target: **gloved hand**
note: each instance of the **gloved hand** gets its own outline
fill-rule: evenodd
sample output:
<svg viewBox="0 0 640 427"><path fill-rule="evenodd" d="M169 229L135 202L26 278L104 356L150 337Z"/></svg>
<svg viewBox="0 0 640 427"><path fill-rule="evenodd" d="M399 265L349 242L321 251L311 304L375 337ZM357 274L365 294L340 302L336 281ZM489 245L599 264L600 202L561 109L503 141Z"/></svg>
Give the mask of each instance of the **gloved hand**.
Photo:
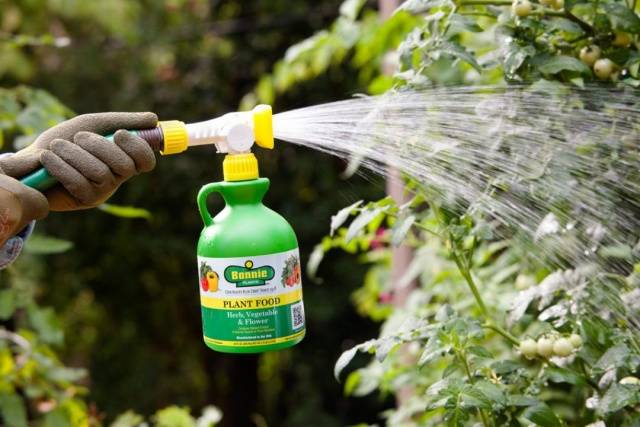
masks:
<svg viewBox="0 0 640 427"><path fill-rule="evenodd" d="M21 231L30 221L45 218L49 211L49 207L46 197L38 191L26 186L15 179L3 174L0 169L0 247L4 246L5 242L10 238Z"/></svg>
<svg viewBox="0 0 640 427"><path fill-rule="evenodd" d="M42 133L33 144L13 155L0 158L0 167L11 177L20 178L43 166L61 183L44 192L52 211L65 211L91 208L101 204L111 196L122 182L137 174L152 170L155 166L155 155L147 143L139 137L122 129L141 129L152 128L157 125L157 116L152 113L99 113L78 116L62 123ZM102 136L116 131L113 143Z"/></svg>

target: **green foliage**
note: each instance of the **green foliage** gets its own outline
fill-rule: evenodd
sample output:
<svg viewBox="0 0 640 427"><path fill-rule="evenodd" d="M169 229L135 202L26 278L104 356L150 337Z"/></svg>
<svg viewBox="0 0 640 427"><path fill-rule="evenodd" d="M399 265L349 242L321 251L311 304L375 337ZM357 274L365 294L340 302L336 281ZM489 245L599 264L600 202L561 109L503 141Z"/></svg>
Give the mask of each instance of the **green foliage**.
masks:
<svg viewBox="0 0 640 427"><path fill-rule="evenodd" d="M329 29L321 31L288 49L283 59L275 64L273 72L261 78L254 92L247 94L241 103L241 108L248 108L258 103L272 104L277 96L283 94L299 83L318 77L334 66L348 59L358 70L360 81L367 82L369 89L377 93L382 93L390 87L390 80L380 73L384 55L398 44L407 32L416 25L418 19L407 13L398 13L382 23L373 11L366 11L360 20L357 20L365 1L346 1L340 9L340 16Z"/></svg>
<svg viewBox="0 0 640 427"><path fill-rule="evenodd" d="M640 348L636 329L625 322L637 314L632 295L637 282L632 237L630 245L602 246L598 254L611 262L606 272L558 258L552 249L562 242L539 242L537 248L469 207L468 211L439 196L437 191L407 176L407 188L414 198L402 207L387 199L366 203L359 201L333 215L329 234L316 246L307 267L312 277L323 270L322 258L333 248L356 254L371 268L361 288L351 298L360 314L384 321L379 337L348 348L337 360L334 371L336 379L344 379L345 394L362 396L372 393L397 395L397 407L382 414L388 425L535 425L546 426L583 425L634 425L640 421L637 413ZM372 63L357 62L359 41L346 42L323 70L347 61L374 95L389 88L460 84L530 83L532 89L566 97L565 87L598 83L623 87L638 87L638 39L640 29L636 6L619 1L533 1L529 11L512 8L509 0L408 0L384 26L396 19L407 19L401 38L388 38ZM414 249L414 259L397 284L390 281L390 251L400 243ZM275 76L290 75L300 64L285 59L270 77L264 78L256 93L264 100L315 74L303 73L279 89L269 89L267 98L262 91ZM531 204L542 194L555 199L560 209L573 209L558 189L557 194L537 175L529 180ZM520 354L518 345L527 338L549 340L551 353ZM394 77L380 76L380 60L390 49L396 49L397 62ZM337 33L333 27L299 43L309 53L321 48L323 39ZM598 159L617 170L625 168L615 160L629 154L608 152ZM394 304L394 292L417 281L403 305ZM353 26L364 28L370 15L365 9ZM353 364L370 354L374 356L365 367L349 368ZM504 188L499 179L487 187ZM580 96L567 102L582 106ZM490 197L499 197L499 191L489 191ZM578 335L575 347L568 337ZM405 14L421 18L412 22ZM372 35L359 34L365 42Z"/></svg>

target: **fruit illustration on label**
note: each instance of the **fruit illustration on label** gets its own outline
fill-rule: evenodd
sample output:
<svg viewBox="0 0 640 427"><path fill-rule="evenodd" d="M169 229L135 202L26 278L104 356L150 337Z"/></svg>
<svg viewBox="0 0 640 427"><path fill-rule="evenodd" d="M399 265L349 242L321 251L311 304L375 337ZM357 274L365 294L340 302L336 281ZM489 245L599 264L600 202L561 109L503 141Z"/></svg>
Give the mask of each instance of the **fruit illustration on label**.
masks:
<svg viewBox="0 0 640 427"><path fill-rule="evenodd" d="M206 292L209 291L214 292L218 290L218 274L208 265L203 261L200 266L200 285L202 290Z"/></svg>
<svg viewBox="0 0 640 427"><path fill-rule="evenodd" d="M282 274L282 285L288 287L292 287L299 283L301 279L301 269L299 259L295 256L290 256L285 262Z"/></svg>
<svg viewBox="0 0 640 427"><path fill-rule="evenodd" d="M217 273L213 271L208 271L206 277L206 281L207 279L209 291L214 292L218 291L218 277Z"/></svg>

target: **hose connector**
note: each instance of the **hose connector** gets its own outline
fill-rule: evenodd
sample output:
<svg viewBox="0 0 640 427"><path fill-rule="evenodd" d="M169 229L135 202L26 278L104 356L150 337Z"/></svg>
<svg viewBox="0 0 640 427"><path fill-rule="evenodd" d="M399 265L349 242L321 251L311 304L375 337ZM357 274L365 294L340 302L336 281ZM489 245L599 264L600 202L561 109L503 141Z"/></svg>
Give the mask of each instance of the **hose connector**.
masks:
<svg viewBox="0 0 640 427"><path fill-rule="evenodd" d="M163 149L159 152L163 155L177 154L187 150L189 143L189 137L185 123L175 120L170 121L162 121L158 123L158 127L162 130L163 138Z"/></svg>

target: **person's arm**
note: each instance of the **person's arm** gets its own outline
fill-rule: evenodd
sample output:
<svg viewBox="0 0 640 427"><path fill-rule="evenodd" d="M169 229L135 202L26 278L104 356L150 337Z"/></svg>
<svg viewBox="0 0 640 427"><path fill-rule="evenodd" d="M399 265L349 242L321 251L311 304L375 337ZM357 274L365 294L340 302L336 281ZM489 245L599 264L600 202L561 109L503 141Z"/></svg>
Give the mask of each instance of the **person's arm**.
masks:
<svg viewBox="0 0 640 427"><path fill-rule="evenodd" d="M0 168L0 269L4 268L14 261L20 253L26 239L32 232L36 219L44 218L48 214L49 208L46 197L39 192L24 185L17 180L4 174ZM1 158L8 155L0 155Z"/></svg>
<svg viewBox="0 0 640 427"><path fill-rule="evenodd" d="M33 227L33 220L44 218L49 211L65 211L92 208L106 201L116 190L120 184L136 174L152 170L155 165L155 155L147 143L136 135L121 129L143 129L156 127L157 117L152 113L101 113L78 116L44 132L28 147L14 154L0 155L0 270L16 259ZM60 183L43 194L20 183L19 179L43 166ZM102 135L116 132L112 142Z"/></svg>

